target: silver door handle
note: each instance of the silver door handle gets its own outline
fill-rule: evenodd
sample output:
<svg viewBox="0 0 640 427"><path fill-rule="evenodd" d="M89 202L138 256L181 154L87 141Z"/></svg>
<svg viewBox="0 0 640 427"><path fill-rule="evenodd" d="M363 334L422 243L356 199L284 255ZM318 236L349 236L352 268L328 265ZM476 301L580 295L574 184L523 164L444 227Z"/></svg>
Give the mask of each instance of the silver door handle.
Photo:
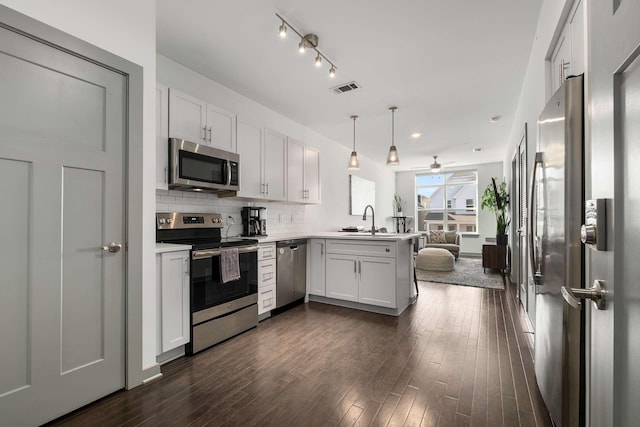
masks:
<svg viewBox="0 0 640 427"><path fill-rule="evenodd" d="M354 274L358 273L357 272L357 263L354 259Z"/></svg>
<svg viewBox="0 0 640 427"><path fill-rule="evenodd" d="M324 254L324 243L321 243L321 256L325 255Z"/></svg>
<svg viewBox="0 0 640 427"><path fill-rule="evenodd" d="M361 261L358 261L358 271L360 275L361 273Z"/></svg>
<svg viewBox="0 0 640 427"><path fill-rule="evenodd" d="M102 250L106 252L115 253L119 252L122 248L122 244L118 242L112 242L109 244L101 247Z"/></svg>
<svg viewBox="0 0 640 427"><path fill-rule="evenodd" d="M542 274L539 268L536 247L537 249L537 226L536 221L537 221L535 209L537 208L536 189L536 178L538 165L543 162L543 155L541 152L537 152L535 156L532 175L530 204L529 207L530 211L529 218L529 248L531 267L533 274L533 280L536 285L540 285L542 281Z"/></svg>
<svg viewBox="0 0 640 427"><path fill-rule="evenodd" d="M207 127L205 125L203 128L203 136L202 138L206 143L207 139L206 135L207 131Z"/></svg>
<svg viewBox="0 0 640 427"><path fill-rule="evenodd" d="M209 142L212 142L212 127L209 127L209 131L208 129L209 135Z"/></svg>
<svg viewBox="0 0 640 427"><path fill-rule="evenodd" d="M587 289L573 288L562 286L561 291L562 295L566 302L576 309L580 309L582 304L580 300L584 299L588 299L592 301L596 309L601 310L606 309L606 303L604 287L604 282L599 280L595 280L592 287Z"/></svg>

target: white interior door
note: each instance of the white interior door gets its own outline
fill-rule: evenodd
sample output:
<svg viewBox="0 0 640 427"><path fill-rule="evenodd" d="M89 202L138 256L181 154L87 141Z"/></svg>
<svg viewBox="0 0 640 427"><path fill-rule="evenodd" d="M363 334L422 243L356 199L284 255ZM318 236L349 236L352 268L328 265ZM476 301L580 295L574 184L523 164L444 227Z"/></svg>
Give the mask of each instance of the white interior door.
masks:
<svg viewBox="0 0 640 427"><path fill-rule="evenodd" d="M588 91L590 120L587 159L587 199L601 198L612 199L607 221L607 250L586 250L589 266L588 285L595 280L603 280L608 299L606 310L596 310L587 303L590 325L587 365L589 374L588 405L588 421L590 426L636 426L640 417L640 375L638 327L640 308L640 266L638 262L637 249L640 238L640 186L640 171L638 167L640 128L640 27L637 23L640 16L640 2L624 0L594 1L588 3L589 87Z"/></svg>
<svg viewBox="0 0 640 427"><path fill-rule="evenodd" d="M124 250L112 253L101 248L110 242L125 243L124 200L124 169L126 122L126 81L124 76L61 50L0 27L0 194L5 207L0 225L0 343L0 425L37 425L57 417L125 386L124 355L124 297L125 279Z"/></svg>

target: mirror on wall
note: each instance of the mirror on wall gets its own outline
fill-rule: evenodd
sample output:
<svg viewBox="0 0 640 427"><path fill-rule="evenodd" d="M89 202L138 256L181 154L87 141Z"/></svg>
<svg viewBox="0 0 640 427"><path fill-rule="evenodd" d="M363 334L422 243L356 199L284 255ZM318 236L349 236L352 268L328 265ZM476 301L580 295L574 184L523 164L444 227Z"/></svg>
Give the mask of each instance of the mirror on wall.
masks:
<svg viewBox="0 0 640 427"><path fill-rule="evenodd" d="M349 175L350 179L350 215L362 215L366 206L371 204L375 208L375 182L353 175Z"/></svg>

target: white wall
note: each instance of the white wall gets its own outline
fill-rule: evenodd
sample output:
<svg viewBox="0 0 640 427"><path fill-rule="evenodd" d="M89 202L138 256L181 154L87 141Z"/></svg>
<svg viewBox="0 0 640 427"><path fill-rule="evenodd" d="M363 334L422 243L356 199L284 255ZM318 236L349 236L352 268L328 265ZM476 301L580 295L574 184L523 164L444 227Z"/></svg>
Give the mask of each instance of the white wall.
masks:
<svg viewBox="0 0 640 427"><path fill-rule="evenodd" d="M177 89L256 122L301 141L320 150L321 188L322 205L293 208L288 203L269 202L268 227L276 234L297 230L334 231L345 225L364 225L361 216L349 216L349 172L347 166L350 153L349 149L266 107L165 57L157 55L157 78L158 82ZM376 182L376 226L385 226L384 219L392 215L392 201L395 188L394 173L383 164L375 163L365 157L360 156L360 171L353 171L354 174ZM212 195L203 195L202 207L208 211L219 209L223 212L239 215L241 205L248 205L248 201L225 202ZM163 200L170 200L172 206L189 204L189 200L183 199L192 197L192 193L184 192L174 192L170 195L159 191L157 201L159 210L171 210ZM280 221L280 213L291 209L297 209L292 229L286 216ZM256 206L267 206L266 202L256 201ZM349 117L345 117L345 126L351 126ZM390 226L390 220L385 225Z"/></svg>
<svg viewBox="0 0 640 427"><path fill-rule="evenodd" d="M528 169L530 172L535 157L537 136L537 120L546 103L547 99L552 95L547 77L550 72L547 65L546 61L550 48L557 37L556 31L561 21L565 19L574 0L545 0L542 6L530 55L519 99L514 117L513 126L510 133L503 161L504 169L503 175L511 182L511 162L524 129L524 123L528 123Z"/></svg>
<svg viewBox="0 0 640 427"><path fill-rule="evenodd" d="M155 230L153 221L144 221L145 218L152 218L155 210L155 94L156 66L155 61L156 39L155 29L156 5L155 0L140 0L133 2L125 0L102 1L98 0L3 0L2 4L128 60L143 67L143 140L129 142L143 152L143 164L130 165L134 168L141 168L143 172L142 194L143 206L142 218L137 218L134 222L143 224L142 242L129 242L129 248L142 246L142 274L140 278L143 288L143 323L155 322L155 262L154 258ZM155 335L144 334L143 347L155 349ZM155 364L155 357L143 359L143 367ZM131 286L141 286L137 282Z"/></svg>
<svg viewBox="0 0 640 427"><path fill-rule="evenodd" d="M461 245L460 252L463 254L481 255L485 238L495 238L496 232L496 222L494 214L484 210L478 209L478 234L464 233L461 239ZM417 203L415 179L416 174L425 173L429 173L428 169L420 171L414 171L398 172L396 175L396 193L400 195L403 199L407 201L406 210L406 214L417 217ZM448 168L442 172L451 171L476 169L478 174L478 201L486 186L491 182L492 177L498 178L498 182L503 180L503 163L497 162L466 167ZM415 229L415 223L411 227Z"/></svg>

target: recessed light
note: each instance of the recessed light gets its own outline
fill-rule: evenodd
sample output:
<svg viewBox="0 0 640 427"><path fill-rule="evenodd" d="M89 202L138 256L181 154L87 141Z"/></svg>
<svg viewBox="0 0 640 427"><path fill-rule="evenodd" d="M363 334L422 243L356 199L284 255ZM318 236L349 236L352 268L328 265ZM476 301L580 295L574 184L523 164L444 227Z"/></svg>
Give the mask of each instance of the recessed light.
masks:
<svg viewBox="0 0 640 427"><path fill-rule="evenodd" d="M482 150L482 148L478 148L480 147L476 148L472 148L474 149L471 151L476 152L481 152Z"/></svg>
<svg viewBox="0 0 640 427"><path fill-rule="evenodd" d="M500 120L501 116L497 115L498 116L494 116L490 118L490 122L493 123L494 123Z"/></svg>
<svg viewBox="0 0 640 427"><path fill-rule="evenodd" d="M411 134L411 137L415 139L416 139L423 135L422 134L418 132L415 132Z"/></svg>

